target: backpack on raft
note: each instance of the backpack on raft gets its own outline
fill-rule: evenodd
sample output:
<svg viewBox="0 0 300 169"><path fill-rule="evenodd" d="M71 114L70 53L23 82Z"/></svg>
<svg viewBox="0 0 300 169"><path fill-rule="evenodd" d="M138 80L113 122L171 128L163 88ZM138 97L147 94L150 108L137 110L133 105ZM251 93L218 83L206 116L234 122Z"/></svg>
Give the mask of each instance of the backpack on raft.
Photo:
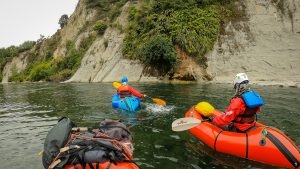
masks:
<svg viewBox="0 0 300 169"><path fill-rule="evenodd" d="M247 107L252 108L254 108L259 107L264 105L264 102L262 98L259 94L259 93L253 91L249 91L247 92L246 92L242 94L242 98L244 101Z"/></svg>
<svg viewBox="0 0 300 169"><path fill-rule="evenodd" d="M117 121L107 119L101 122L99 128L94 129L82 128L76 128L73 124L68 118L63 118L67 120L59 121L49 132L46 138L45 143L43 157L43 164L46 169L63 169L67 165L75 165L80 164L84 169L87 165L91 166L95 163L100 164L108 161L111 163L117 164L119 162L133 162L132 152L133 150L132 137L130 133L126 128L124 124ZM57 136L55 132L59 130L66 131L64 137L62 137L62 133L57 133L61 136Z"/></svg>

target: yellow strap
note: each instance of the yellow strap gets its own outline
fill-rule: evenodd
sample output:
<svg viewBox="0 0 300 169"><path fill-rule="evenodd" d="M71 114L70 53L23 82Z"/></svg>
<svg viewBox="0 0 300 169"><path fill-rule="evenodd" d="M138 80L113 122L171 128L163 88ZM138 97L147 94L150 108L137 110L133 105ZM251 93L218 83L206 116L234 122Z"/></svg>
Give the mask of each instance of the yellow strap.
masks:
<svg viewBox="0 0 300 169"><path fill-rule="evenodd" d="M64 147L60 149L60 151L61 153L69 150L71 148L67 147Z"/></svg>
<svg viewBox="0 0 300 169"><path fill-rule="evenodd" d="M38 154L38 156L42 156L42 155L44 151L42 149Z"/></svg>
<svg viewBox="0 0 300 169"><path fill-rule="evenodd" d="M69 150L71 148L68 146L66 147L64 147L60 149L60 153L64 152ZM78 149L79 148L81 147L77 145L73 146Z"/></svg>
<svg viewBox="0 0 300 169"><path fill-rule="evenodd" d="M71 129L73 130L71 131L79 131L77 132L82 131L87 131L89 129L86 127L75 127Z"/></svg>
<svg viewBox="0 0 300 169"><path fill-rule="evenodd" d="M55 161L51 163L51 164L48 168L48 169L52 169L60 163L62 161L59 159Z"/></svg>

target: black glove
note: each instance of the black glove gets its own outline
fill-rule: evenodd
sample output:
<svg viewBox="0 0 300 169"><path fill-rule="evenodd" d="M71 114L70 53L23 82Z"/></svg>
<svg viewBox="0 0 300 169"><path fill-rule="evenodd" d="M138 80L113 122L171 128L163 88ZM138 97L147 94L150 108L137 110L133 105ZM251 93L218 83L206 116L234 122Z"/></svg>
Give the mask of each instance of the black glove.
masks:
<svg viewBox="0 0 300 169"><path fill-rule="evenodd" d="M208 119L208 121L212 122L214 118L215 117L209 116Z"/></svg>

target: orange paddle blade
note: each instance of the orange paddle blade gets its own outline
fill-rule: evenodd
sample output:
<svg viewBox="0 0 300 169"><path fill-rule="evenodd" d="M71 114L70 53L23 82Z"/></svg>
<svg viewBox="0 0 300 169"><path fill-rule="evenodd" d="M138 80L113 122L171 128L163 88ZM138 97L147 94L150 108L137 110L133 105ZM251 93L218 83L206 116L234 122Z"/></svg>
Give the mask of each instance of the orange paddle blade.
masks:
<svg viewBox="0 0 300 169"><path fill-rule="evenodd" d="M166 101L163 100L158 98L152 98L153 102L154 102L160 105L164 105L165 106L166 105Z"/></svg>
<svg viewBox="0 0 300 169"><path fill-rule="evenodd" d="M113 82L113 88L114 86L117 90L121 85L121 83L117 82Z"/></svg>

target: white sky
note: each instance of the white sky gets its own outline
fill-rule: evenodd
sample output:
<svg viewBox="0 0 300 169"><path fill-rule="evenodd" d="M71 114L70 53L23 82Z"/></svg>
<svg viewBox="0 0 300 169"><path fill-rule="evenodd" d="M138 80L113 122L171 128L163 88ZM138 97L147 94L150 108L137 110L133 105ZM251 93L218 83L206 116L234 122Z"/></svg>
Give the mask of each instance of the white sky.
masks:
<svg viewBox="0 0 300 169"><path fill-rule="evenodd" d="M72 14L76 7L78 0L0 0L0 47L7 47L13 45L19 45L28 40L32 40L36 41L40 37L40 33L41 34L47 37L53 35L60 27L58 23L60 16L66 13L69 17Z"/></svg>

